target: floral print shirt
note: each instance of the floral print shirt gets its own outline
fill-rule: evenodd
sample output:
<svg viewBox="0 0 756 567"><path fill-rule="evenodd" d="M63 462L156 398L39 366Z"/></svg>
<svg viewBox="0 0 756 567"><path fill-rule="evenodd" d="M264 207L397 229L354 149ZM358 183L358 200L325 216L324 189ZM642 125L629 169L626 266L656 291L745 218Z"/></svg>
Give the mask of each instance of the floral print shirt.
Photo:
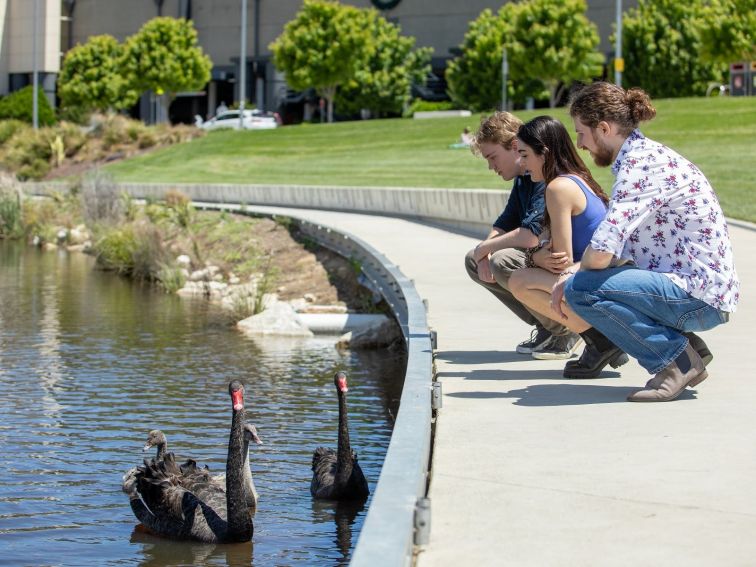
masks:
<svg viewBox="0 0 756 567"><path fill-rule="evenodd" d="M701 171L693 164L669 148L644 136L639 130L634 130L625 141L611 169L616 178L606 217L593 234L590 245L596 250L609 252L623 260L632 259L639 268L662 273L692 296L722 311L734 312L739 298L739 282L734 266L732 249L725 218L713 189Z"/></svg>

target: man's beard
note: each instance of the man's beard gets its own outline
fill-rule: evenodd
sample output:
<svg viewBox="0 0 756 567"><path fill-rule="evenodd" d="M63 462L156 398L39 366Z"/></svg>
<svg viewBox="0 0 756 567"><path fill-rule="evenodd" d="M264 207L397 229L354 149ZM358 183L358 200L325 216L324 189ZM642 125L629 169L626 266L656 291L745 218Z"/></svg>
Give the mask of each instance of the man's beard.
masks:
<svg viewBox="0 0 756 567"><path fill-rule="evenodd" d="M591 153L595 164L600 167L605 167L610 166L613 162L613 153L610 147L596 137L593 131L591 133L594 143L598 149Z"/></svg>

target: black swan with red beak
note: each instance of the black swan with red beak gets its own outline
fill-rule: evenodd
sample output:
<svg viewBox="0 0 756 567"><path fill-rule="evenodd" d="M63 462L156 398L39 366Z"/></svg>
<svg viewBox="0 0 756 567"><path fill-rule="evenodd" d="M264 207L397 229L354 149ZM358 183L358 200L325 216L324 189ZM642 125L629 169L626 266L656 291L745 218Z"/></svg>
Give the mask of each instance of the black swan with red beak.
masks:
<svg viewBox="0 0 756 567"><path fill-rule="evenodd" d="M172 453L167 453L162 461L152 460L128 472L124 479L123 490L128 494L132 511L140 522L152 533L176 539L186 539L211 543L228 543L250 541L253 535L252 511L247 505L246 499L244 467L245 457L243 453L245 429L244 388L241 382L235 380L228 386L232 402L232 418L226 467L225 491L212 481L188 478L178 466Z"/></svg>
<svg viewBox="0 0 756 567"><path fill-rule="evenodd" d="M337 372L334 377L339 403L339 423L337 452L329 448L318 447L314 452L312 463L313 476L310 487L312 496L319 499L342 500L358 500L367 498L369 494L368 484L362 471L357 461L357 455L350 447L346 398L348 388L346 375L342 372Z"/></svg>

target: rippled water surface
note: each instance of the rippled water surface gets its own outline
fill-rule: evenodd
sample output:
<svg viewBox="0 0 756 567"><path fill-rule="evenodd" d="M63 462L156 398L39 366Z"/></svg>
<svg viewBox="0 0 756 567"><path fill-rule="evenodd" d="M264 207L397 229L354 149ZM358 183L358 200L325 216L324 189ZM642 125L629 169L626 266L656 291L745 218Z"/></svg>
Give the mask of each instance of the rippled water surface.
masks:
<svg viewBox="0 0 756 567"><path fill-rule="evenodd" d="M317 445L335 446L338 412L332 377L336 369L348 372L351 440L373 491L388 444L404 372L404 358L382 353L337 353L332 340L282 341L247 339L228 326L223 313L201 301L183 300L93 269L91 257L63 252L43 252L22 245L0 242L0 511L0 565L337 565L347 563L367 510L313 502L309 492L311 455ZM227 383L236 377L246 384L247 420L255 424L265 444L252 449L251 468L260 497L252 544L214 545L168 541L141 532L121 488L122 474L149 454L141 453L149 429L161 428L179 460L190 456L218 473L224 471L230 412Z"/></svg>

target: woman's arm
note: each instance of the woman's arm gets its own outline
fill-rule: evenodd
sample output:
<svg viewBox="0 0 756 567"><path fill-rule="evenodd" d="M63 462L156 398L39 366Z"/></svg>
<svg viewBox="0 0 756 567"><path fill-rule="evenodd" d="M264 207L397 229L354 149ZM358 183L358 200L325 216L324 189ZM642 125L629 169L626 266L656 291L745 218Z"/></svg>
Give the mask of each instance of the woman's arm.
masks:
<svg viewBox="0 0 756 567"><path fill-rule="evenodd" d="M565 253L567 260L565 269L573 264L572 235L572 227L571 222L573 211L578 210L586 206L580 201L585 199L582 192L573 181L562 177L558 177L549 183L545 191L546 207L549 214L551 226L551 243L552 253Z"/></svg>

